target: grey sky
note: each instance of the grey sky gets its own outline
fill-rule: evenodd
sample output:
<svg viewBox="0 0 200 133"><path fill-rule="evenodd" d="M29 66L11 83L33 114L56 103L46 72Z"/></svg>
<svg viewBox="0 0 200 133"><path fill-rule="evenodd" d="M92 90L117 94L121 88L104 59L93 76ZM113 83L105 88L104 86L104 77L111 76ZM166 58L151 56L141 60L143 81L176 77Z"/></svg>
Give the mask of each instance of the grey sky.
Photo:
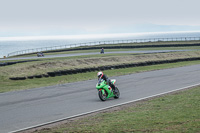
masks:
<svg viewBox="0 0 200 133"><path fill-rule="evenodd" d="M169 31L192 30L200 30L200 7L199 9L200 1L198 0L0 0L0 36L7 36L46 35L63 35L84 34L103 33L140 32L147 32L164 31L171 30Z"/></svg>

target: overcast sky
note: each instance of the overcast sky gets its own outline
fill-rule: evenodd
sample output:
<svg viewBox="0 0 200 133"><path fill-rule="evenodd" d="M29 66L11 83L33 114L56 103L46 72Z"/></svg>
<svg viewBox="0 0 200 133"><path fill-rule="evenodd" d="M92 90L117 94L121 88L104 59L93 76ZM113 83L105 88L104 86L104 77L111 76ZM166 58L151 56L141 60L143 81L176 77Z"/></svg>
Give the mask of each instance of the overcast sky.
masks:
<svg viewBox="0 0 200 133"><path fill-rule="evenodd" d="M61 35L69 35L92 34L126 33L153 32L182 31L200 31L200 7L199 9L200 1L198 0L0 0L0 37L27 36L38 36Z"/></svg>

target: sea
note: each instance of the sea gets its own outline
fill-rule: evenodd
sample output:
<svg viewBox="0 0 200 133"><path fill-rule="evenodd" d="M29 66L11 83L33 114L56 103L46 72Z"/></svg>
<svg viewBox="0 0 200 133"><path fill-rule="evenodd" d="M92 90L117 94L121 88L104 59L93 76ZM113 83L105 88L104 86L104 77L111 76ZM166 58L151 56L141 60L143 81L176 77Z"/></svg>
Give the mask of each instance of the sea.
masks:
<svg viewBox="0 0 200 133"><path fill-rule="evenodd" d="M111 34L102 34L84 35L80 35L52 36L34 36L14 37L0 37L0 58L2 58L10 53L23 50L40 48L57 46L64 45L69 45L83 43L94 42L107 41L118 40L145 39L164 38L176 38L185 37L183 38L190 37L200 37L200 32L195 32L189 31L191 32L161 32L141 33L131 33Z"/></svg>

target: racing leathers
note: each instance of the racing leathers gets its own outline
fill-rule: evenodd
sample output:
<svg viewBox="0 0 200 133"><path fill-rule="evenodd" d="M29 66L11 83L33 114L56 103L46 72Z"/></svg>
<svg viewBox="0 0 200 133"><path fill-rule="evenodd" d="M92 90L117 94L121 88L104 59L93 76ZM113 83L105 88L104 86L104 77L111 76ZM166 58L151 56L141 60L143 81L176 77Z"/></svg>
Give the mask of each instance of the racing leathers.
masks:
<svg viewBox="0 0 200 133"><path fill-rule="evenodd" d="M102 79L106 81L112 89L115 94L116 92L115 86L108 77L104 74L102 75L104 76L99 77L98 80L100 81Z"/></svg>

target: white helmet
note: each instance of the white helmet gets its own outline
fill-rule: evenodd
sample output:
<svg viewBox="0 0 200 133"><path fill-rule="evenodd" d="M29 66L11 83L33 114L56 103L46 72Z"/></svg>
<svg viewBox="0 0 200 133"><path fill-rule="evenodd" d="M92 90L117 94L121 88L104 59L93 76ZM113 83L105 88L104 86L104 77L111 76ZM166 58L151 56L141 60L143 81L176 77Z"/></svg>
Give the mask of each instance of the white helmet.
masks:
<svg viewBox="0 0 200 133"><path fill-rule="evenodd" d="M100 72L97 73L98 78L102 78L103 74L104 73L100 71Z"/></svg>

